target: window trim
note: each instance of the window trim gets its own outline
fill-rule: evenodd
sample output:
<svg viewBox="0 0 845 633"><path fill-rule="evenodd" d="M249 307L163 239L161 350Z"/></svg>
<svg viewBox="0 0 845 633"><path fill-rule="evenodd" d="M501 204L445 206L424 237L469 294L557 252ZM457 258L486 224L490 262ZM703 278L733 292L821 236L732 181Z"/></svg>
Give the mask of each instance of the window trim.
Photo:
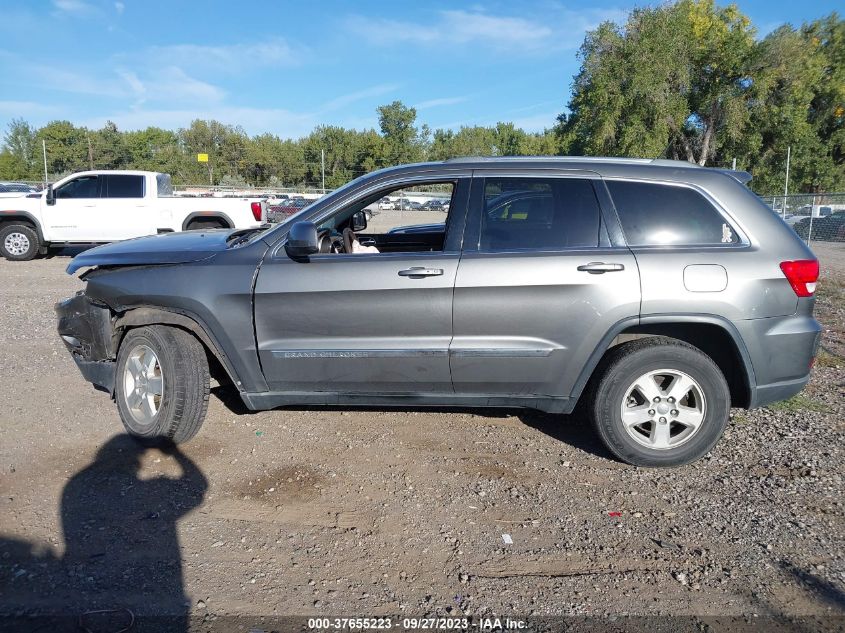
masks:
<svg viewBox="0 0 845 633"><path fill-rule="evenodd" d="M468 217L466 234L463 252L483 255L532 254L577 253L592 252L602 249L606 251L620 248L614 241L609 220L605 212L602 194L595 182L603 180L598 173L585 171L566 173L551 170L547 173L538 173L538 170L524 171L511 170L478 170L474 171L470 217ZM481 233L485 203L485 193L486 181L491 178L538 179L571 179L586 180L591 183L599 214L599 232L597 246L549 247L531 247L500 249L481 249ZM603 245L601 232L603 226L611 245ZM470 245L466 243L471 236L473 241ZM615 216L612 221L619 222Z"/></svg>
<svg viewBox="0 0 845 633"><path fill-rule="evenodd" d="M92 178L96 180L96 196L92 197L77 197L70 198L66 197L56 196L56 200L93 200L100 199L102 192L103 180L101 174L83 174L70 179L63 183L61 185L55 192L60 192L65 187L80 180Z"/></svg>
<svg viewBox="0 0 845 633"><path fill-rule="evenodd" d="M635 178L620 176L602 178L607 194L609 203L616 218L626 246L632 250L656 250L660 251L673 250L697 250L714 248L719 250L730 249L742 249L750 247L751 243L746 234L734 217L709 191L696 184L659 179ZM631 182L687 188L703 196L707 201L737 235L739 242L734 244L721 243L705 244L673 244L635 245L629 244L624 232L624 227L607 182Z"/></svg>
<svg viewBox="0 0 845 633"><path fill-rule="evenodd" d="M317 225L345 207L379 191L389 191L419 185L442 183L453 183L453 191L446 223L446 234L444 238L444 247L442 251L420 252L362 253L356 254L336 253L332 254L322 253L314 254L308 259L323 260L329 256L333 259L358 260L373 258L384 258L392 256L406 257L416 255L425 256L456 255L461 253L470 199L469 194L472 182L471 172L449 172L451 173L421 174L417 175L407 174L367 184L356 190L349 192L337 201L321 209L315 214L295 220L311 222ZM287 242L287 230L273 250L272 259L290 259L284 249ZM461 207L458 215L453 215L452 210ZM462 194L464 201L458 199Z"/></svg>

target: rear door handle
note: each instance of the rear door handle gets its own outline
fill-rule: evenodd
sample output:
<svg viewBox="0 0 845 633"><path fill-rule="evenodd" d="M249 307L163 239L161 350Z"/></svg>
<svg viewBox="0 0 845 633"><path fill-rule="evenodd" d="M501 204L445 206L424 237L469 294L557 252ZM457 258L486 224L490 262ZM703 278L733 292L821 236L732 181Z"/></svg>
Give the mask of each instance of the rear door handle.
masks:
<svg viewBox="0 0 845 633"><path fill-rule="evenodd" d="M433 276L439 276L443 274L443 269L439 269L420 267L412 267L412 268L398 271L399 276L414 278L419 278Z"/></svg>
<svg viewBox="0 0 845 633"><path fill-rule="evenodd" d="M607 272L624 271L624 265L620 263L589 262L591 263L584 264L577 267L577 271L584 271L593 274L602 274Z"/></svg>

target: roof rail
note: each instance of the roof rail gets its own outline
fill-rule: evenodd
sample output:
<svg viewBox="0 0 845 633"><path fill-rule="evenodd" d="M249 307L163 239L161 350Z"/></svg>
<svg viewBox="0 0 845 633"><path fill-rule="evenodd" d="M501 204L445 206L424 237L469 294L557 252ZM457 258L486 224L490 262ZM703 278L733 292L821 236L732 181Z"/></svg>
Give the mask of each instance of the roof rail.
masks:
<svg viewBox="0 0 845 633"><path fill-rule="evenodd" d="M600 157L588 156L477 156L447 158L444 163L502 162L530 162L535 161L569 163L606 163L651 165L667 167L697 169L706 169L698 164L683 160L656 158ZM752 175L748 172L723 168L709 168L728 175L742 184L746 184L752 179Z"/></svg>
<svg viewBox="0 0 845 633"><path fill-rule="evenodd" d="M699 165L682 160L618 157L574 156L466 156L446 159L442 162L449 163L478 162L543 161L566 162L581 162L647 164L651 164L667 166L699 168Z"/></svg>

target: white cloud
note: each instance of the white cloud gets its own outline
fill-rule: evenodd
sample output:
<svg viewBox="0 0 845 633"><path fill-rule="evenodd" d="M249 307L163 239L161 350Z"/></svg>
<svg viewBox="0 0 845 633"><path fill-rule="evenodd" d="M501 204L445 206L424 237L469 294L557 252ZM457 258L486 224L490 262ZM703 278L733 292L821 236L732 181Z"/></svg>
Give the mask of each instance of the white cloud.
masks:
<svg viewBox="0 0 845 633"><path fill-rule="evenodd" d="M557 110L514 119L510 120L516 128L520 128L528 132L540 132L546 129L553 128L557 122L556 119L560 113L560 109Z"/></svg>
<svg viewBox="0 0 845 633"><path fill-rule="evenodd" d="M269 131L286 138L296 138L307 135L316 125L327 122L322 120L314 113L299 113L279 108L258 108L221 105L211 107L183 108L143 109L119 111L82 121L82 125L94 128L102 127L108 120L114 121L121 130L135 130L153 126L174 130L181 127L187 127L195 119L213 119L223 123L242 126L249 134L257 134Z"/></svg>
<svg viewBox="0 0 845 633"><path fill-rule="evenodd" d="M53 0L52 5L60 12L81 15L93 12L95 7L82 0Z"/></svg>
<svg viewBox="0 0 845 633"><path fill-rule="evenodd" d="M603 20L623 20L626 14L622 9L589 9L574 11L560 5L546 6L544 18L532 19L522 17L493 15L478 7L469 10L443 10L431 21L422 23L385 19L374 19L368 16L354 15L346 19L346 27L354 34L375 45L409 44L430 45L449 47L473 43L512 53L537 53L576 48L582 43L585 31L593 29Z"/></svg>
<svg viewBox="0 0 845 633"><path fill-rule="evenodd" d="M59 112L59 108L52 106L29 101L0 100L0 116L7 116L12 118L21 117L48 116Z"/></svg>
<svg viewBox="0 0 845 633"><path fill-rule="evenodd" d="M118 1L114 3L114 5L115 9L118 14L122 14L125 9L125 5L123 1Z"/></svg>
<svg viewBox="0 0 845 633"><path fill-rule="evenodd" d="M459 104L468 101L468 97L464 96L460 96L456 97L448 97L431 99L420 102L413 107L418 110L423 110L436 107Z"/></svg>
<svg viewBox="0 0 845 633"><path fill-rule="evenodd" d="M141 52L137 57L138 62L150 65L169 64L196 71L202 71L236 73L258 67L269 67L292 66L299 63L299 55L281 38L269 38L253 44L249 43L216 46L197 44L180 44L150 48Z"/></svg>
<svg viewBox="0 0 845 633"><path fill-rule="evenodd" d="M336 97L325 103L320 109L321 112L329 112L341 109L358 101L373 97L381 96L396 91L400 86L397 84L381 84L365 89Z"/></svg>

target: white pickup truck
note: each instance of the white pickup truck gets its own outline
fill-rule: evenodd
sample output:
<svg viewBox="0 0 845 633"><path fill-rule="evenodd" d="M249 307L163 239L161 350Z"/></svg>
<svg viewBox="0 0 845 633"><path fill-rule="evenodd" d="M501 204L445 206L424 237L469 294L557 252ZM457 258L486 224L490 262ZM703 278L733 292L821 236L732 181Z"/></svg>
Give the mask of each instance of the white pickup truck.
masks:
<svg viewBox="0 0 845 633"><path fill-rule="evenodd" d="M89 171L73 174L57 182L43 192L0 199L0 252L6 259L21 261L46 253L49 248L80 244L104 243L167 232L215 228L250 228L264 224L266 217L266 206L260 199L240 198L194 198L174 196L170 176L164 173L122 170L118 171Z"/></svg>

